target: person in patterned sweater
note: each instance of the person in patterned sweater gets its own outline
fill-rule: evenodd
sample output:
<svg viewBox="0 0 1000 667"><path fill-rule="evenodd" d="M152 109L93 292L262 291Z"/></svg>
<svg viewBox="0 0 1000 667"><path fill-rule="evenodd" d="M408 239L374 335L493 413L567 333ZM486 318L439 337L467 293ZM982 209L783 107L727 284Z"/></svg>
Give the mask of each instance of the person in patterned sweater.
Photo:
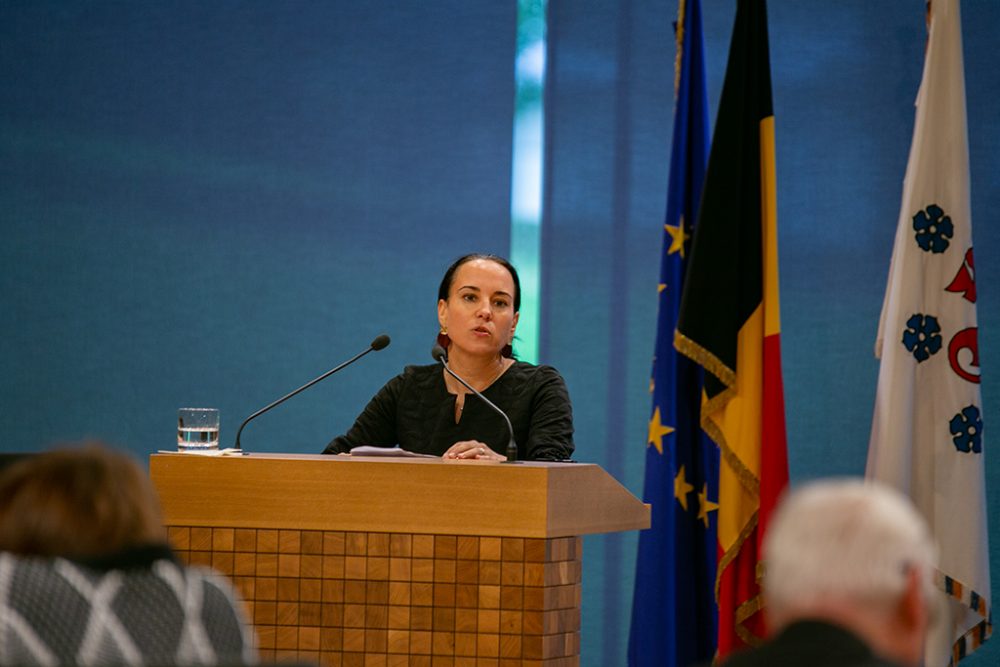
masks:
<svg viewBox="0 0 1000 667"><path fill-rule="evenodd" d="M0 665L76 664L81 665L249 664L257 662L253 633L244 616L242 605L228 581L212 570L183 566L169 548L156 493L146 475L131 458L99 443L26 456L0 473Z"/></svg>

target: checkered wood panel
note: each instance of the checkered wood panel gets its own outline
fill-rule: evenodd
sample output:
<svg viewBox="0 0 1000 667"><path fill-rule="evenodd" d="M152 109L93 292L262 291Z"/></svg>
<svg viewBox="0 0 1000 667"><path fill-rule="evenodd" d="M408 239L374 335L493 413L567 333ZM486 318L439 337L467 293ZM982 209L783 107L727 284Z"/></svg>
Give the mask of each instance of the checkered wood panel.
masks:
<svg viewBox="0 0 1000 667"><path fill-rule="evenodd" d="M172 526L169 539L184 562L211 566L231 578L242 596L256 630L262 659L302 659L335 667L441 667L505 667L509 666L560 667L579 664L582 541L578 537L539 539L382 533L303 531Z"/></svg>

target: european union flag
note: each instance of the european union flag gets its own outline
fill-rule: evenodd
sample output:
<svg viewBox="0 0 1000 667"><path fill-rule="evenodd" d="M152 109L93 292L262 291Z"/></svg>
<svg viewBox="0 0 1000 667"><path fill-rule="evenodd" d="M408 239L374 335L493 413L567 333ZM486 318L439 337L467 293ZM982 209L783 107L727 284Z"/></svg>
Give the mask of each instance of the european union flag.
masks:
<svg viewBox="0 0 1000 667"><path fill-rule="evenodd" d="M644 501L652 504L652 526L640 534L628 655L629 666L662 665L681 667L713 659L717 638L717 613L714 593L717 551L716 526L718 464L718 449L703 433L699 424L702 373L698 366L675 351L673 343L689 251L708 158L709 136L700 0L681 0L676 28L677 46L674 123L669 183L660 274L657 335L651 386L653 401L646 448Z"/></svg>

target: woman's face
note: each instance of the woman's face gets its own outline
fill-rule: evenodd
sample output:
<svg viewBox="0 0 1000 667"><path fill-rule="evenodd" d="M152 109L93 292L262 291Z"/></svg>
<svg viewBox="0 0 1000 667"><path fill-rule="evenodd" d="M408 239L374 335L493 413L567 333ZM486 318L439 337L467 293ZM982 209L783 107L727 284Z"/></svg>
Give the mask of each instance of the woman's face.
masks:
<svg viewBox="0 0 1000 667"><path fill-rule="evenodd" d="M519 315L514 312L514 284L512 276L504 266L490 260L474 259L463 264L455 271L447 300L440 300L438 304L439 324L447 330L452 343L452 351L457 350L474 356L498 356L503 347L512 342Z"/></svg>

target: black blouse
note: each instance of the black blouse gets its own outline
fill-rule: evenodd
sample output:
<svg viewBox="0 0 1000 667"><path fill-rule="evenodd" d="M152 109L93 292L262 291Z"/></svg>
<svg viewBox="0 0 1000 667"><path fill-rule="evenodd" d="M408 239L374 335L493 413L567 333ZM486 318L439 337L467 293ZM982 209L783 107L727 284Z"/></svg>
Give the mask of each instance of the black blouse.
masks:
<svg viewBox="0 0 1000 667"><path fill-rule="evenodd" d="M390 380L372 399L346 435L335 438L324 450L325 455L349 452L353 447L364 445L391 447L397 445L406 450L440 456L457 441L478 440L490 446L495 452L504 454L509 437L504 419L473 394L466 395L460 421L455 421L455 395L447 391L441 365L422 366L407 366L403 373ZM516 362L482 393L507 414L513 426L519 460L562 460L570 458L574 450L571 406L564 380L553 367Z"/></svg>

